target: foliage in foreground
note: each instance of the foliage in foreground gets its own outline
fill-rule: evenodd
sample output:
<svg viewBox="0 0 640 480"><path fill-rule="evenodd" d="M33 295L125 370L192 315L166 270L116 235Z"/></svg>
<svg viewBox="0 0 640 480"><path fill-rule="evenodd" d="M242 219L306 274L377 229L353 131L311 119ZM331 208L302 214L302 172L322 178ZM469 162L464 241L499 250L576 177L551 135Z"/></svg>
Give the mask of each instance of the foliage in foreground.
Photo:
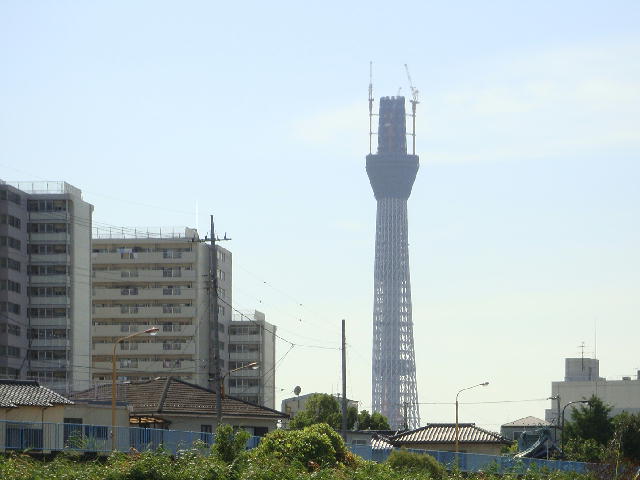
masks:
<svg viewBox="0 0 640 480"><path fill-rule="evenodd" d="M37 460L23 454L0 456L0 479L5 480L408 480L452 480L456 479L511 480L518 478L514 475L498 476L492 473L473 475L463 475L457 472L448 473L433 457L407 452L395 452L386 463L378 464L366 461L350 453L339 435L327 424L317 424L302 430L279 430L266 435L259 447L245 452L246 434L234 431L229 427L220 427L216 433L220 445L211 448L210 454L206 456L206 445L201 442L175 456L163 451L128 454L116 453L105 459L88 461L77 455L60 455L51 461ZM588 476L558 472L548 474L530 472L521 477L527 480L591 480Z"/></svg>

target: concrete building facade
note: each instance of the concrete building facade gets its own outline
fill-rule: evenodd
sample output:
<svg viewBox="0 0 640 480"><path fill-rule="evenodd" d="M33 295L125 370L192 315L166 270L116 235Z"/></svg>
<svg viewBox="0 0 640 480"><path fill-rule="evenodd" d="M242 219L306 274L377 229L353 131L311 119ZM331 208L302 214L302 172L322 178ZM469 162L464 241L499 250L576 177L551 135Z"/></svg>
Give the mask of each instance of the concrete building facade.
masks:
<svg viewBox="0 0 640 480"><path fill-rule="evenodd" d="M12 378L31 378L57 391L66 393L90 386L90 356L88 339L90 334L91 312L90 246L93 206L83 200L81 191L65 182L17 182L10 184L0 183L0 304L1 330L7 330L0 334L0 375Z"/></svg>
<svg viewBox="0 0 640 480"><path fill-rule="evenodd" d="M210 310L210 273L212 260L210 244L200 241L196 230L187 228L184 234L167 233L155 235L139 232L113 238L103 233L94 238L92 250L93 270L93 322L91 334L92 344L93 382L100 384L111 381L111 366L114 342L119 338L153 327L160 329L157 335L139 335L128 341L119 343L116 351L118 376L119 381L136 381L171 376L205 387L214 387L209 380L213 378L213 331ZM222 372L227 368L226 357L228 327L231 321L232 254L227 250L217 245L218 265L220 353Z"/></svg>
<svg viewBox="0 0 640 480"><path fill-rule="evenodd" d="M258 369L245 368L229 374L228 387L229 394L239 399L274 409L275 405L275 351L276 327L266 321L264 313L257 311L247 314L234 314L228 330L228 350L229 360L227 372L237 369L254 362L258 363Z"/></svg>
<svg viewBox="0 0 640 480"><path fill-rule="evenodd" d="M561 409L570 402L582 400L587 400L594 395L601 399L604 403L612 406L611 416L625 411L631 413L640 413L640 371L634 376L626 376L621 379L609 380L599 376L599 360L590 358L566 358L565 363L565 381L552 382L551 389L552 397L560 396L560 403L555 400L551 400L551 407L545 411L545 420L557 425L561 414L558 410L558 402ZM570 410L580 404L568 406L565 413L565 419L570 419Z"/></svg>

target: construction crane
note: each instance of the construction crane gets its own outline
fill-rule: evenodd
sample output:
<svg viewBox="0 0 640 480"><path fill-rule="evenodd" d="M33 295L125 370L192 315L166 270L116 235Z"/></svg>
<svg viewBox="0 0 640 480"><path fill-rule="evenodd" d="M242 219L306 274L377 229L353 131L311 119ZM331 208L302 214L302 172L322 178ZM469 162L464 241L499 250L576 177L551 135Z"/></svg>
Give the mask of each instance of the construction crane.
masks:
<svg viewBox="0 0 640 480"><path fill-rule="evenodd" d="M407 63L404 64L410 87L412 98L410 102L412 106L412 134L411 132L412 140L412 154L415 155L415 132L416 110L417 105L419 102L419 91L414 87Z"/></svg>

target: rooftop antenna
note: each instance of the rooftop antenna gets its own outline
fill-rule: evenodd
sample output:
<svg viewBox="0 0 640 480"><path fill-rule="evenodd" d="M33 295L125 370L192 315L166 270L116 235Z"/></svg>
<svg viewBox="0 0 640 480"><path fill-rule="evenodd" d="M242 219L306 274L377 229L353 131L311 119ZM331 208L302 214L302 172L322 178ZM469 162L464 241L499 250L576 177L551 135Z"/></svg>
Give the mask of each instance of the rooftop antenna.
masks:
<svg viewBox="0 0 640 480"><path fill-rule="evenodd" d="M417 105L419 102L419 91L414 87L411 76L409 70L408 65L404 64L411 92L412 98L410 102L412 106L412 115L411 113L412 121L412 134L411 132L412 140L412 154L415 155L415 132L416 110Z"/></svg>
<svg viewBox="0 0 640 480"><path fill-rule="evenodd" d="M368 90L369 114L369 140L370 154L372 154L372 140L373 132L372 128L373 108L373 104L374 100L373 96L372 73L372 61L370 61L370 80Z"/></svg>
<svg viewBox="0 0 640 480"><path fill-rule="evenodd" d="M585 342L583 341L579 347L581 350L581 367L583 371L584 369L584 358Z"/></svg>

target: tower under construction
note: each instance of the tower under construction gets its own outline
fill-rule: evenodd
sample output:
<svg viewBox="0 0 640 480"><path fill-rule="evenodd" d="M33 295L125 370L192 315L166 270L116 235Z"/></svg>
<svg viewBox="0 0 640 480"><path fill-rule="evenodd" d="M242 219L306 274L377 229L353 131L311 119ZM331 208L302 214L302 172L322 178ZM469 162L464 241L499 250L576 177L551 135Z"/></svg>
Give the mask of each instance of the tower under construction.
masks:
<svg viewBox="0 0 640 480"><path fill-rule="evenodd" d="M420 423L415 364L409 265L407 204L419 166L419 160L415 152L415 106L417 102L416 90L412 102L413 112L413 154L407 154L405 97L381 97L379 107L378 146L376 155L370 152L366 159L366 169L377 203L375 254L373 321L372 382L372 410L381 413L387 417L392 428L417 428ZM370 119L373 101L370 88Z"/></svg>

